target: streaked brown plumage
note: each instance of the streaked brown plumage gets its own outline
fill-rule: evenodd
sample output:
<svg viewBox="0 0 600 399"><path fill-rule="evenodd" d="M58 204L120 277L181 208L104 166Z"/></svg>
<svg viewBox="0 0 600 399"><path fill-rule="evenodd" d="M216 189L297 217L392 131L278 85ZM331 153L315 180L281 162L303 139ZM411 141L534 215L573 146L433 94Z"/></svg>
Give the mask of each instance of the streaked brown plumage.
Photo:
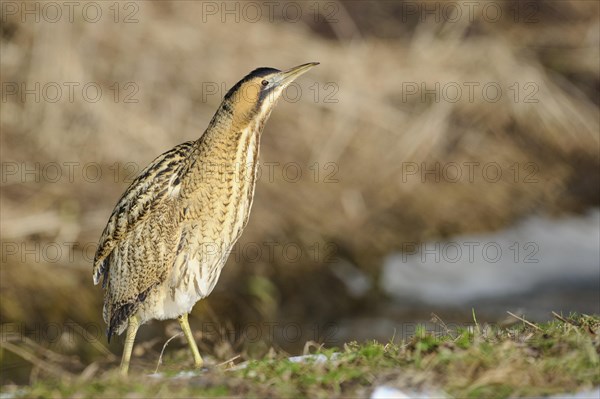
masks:
<svg viewBox="0 0 600 399"><path fill-rule="evenodd" d="M119 200L100 239L93 266L93 278L96 285L102 277L105 291L103 316L108 325L108 338L129 328L120 371L127 373L132 346L138 326L152 319L179 318L194 355L196 366L202 366L202 361L190 331L187 316L196 302L210 294L216 283L231 247L238 239L248 220L254 192L260 138L264 125L283 90L296 78L318 63L309 63L283 72L270 68L260 68L250 73L229 91L203 135L197 140L183 143L164 153L147 166Z"/></svg>

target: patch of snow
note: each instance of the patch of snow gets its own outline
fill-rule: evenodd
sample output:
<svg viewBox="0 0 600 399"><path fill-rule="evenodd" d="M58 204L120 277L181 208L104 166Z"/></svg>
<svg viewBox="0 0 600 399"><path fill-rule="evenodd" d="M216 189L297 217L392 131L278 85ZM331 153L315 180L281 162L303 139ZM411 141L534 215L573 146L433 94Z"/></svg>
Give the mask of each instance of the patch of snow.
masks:
<svg viewBox="0 0 600 399"><path fill-rule="evenodd" d="M600 399L600 386L595 389L590 391L584 391L572 394L562 394L544 398L546 399Z"/></svg>
<svg viewBox="0 0 600 399"><path fill-rule="evenodd" d="M448 398L445 394L438 392L417 392L411 391L409 392L405 392L396 388L391 387L383 385L375 388L370 397L370 399L421 399Z"/></svg>
<svg viewBox="0 0 600 399"><path fill-rule="evenodd" d="M513 227L491 234L459 236L452 240L422 243L408 243L404 245L404 252L391 255L384 262L380 283L385 292L400 299L409 298L432 304L455 305L482 298L492 298L528 292L534 287L550 282L557 282L567 285L577 282L598 283L600 276L600 210L593 210L586 215L559 219L532 217Z"/></svg>
<svg viewBox="0 0 600 399"><path fill-rule="evenodd" d="M315 363L323 363L327 361L328 360L326 356L322 354L312 354L308 355L305 355L289 357L288 360L295 363L303 363L308 361L312 361Z"/></svg>

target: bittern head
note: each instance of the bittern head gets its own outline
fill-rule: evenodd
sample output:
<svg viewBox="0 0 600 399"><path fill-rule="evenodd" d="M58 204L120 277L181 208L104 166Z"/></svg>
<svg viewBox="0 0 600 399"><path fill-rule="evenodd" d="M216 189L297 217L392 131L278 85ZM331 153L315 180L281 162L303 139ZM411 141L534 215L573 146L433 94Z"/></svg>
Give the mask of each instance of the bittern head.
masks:
<svg viewBox="0 0 600 399"><path fill-rule="evenodd" d="M266 120L269 116L273 108L285 89L295 80L300 76L319 63L315 62L311 62L283 71L272 68L259 68L251 72L230 89L226 95L219 111L229 113L236 124L242 124L247 123L253 120Z"/></svg>

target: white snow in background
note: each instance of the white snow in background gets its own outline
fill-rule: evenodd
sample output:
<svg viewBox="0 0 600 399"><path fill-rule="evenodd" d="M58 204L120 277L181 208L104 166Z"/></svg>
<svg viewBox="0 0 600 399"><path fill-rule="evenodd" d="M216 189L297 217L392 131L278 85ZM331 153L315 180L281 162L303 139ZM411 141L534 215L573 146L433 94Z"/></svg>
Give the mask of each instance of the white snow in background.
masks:
<svg viewBox="0 0 600 399"><path fill-rule="evenodd" d="M404 391L388 386L383 385L378 387L371 393L370 399L410 399L417 398L421 399L448 398L445 394L439 392L431 393L426 392Z"/></svg>
<svg viewBox="0 0 600 399"><path fill-rule="evenodd" d="M600 210L593 210L582 216L554 219L543 217L531 217L513 227L490 234L461 236L449 240L419 244L405 243L405 253L397 253L385 258L380 283L384 291L399 298L409 298L436 304L459 304L478 298L503 296L525 292L537 285L546 282L586 280L600 284Z"/></svg>
<svg viewBox="0 0 600 399"><path fill-rule="evenodd" d="M441 392L427 392L403 391L393 387L383 385L375 388L370 397L370 399L427 399L448 398L450 397ZM576 393L568 393L547 397L546 399L600 399L600 388L589 391L584 391Z"/></svg>

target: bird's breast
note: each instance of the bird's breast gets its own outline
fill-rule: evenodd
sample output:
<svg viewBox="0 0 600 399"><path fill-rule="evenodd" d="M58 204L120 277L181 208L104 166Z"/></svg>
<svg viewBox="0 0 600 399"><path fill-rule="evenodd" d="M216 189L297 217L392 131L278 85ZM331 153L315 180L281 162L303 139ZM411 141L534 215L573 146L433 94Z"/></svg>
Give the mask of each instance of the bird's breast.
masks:
<svg viewBox="0 0 600 399"><path fill-rule="evenodd" d="M186 311L186 307L209 294L215 286L221 271L233 246L241 234L248 220L252 203L258 170L259 136L254 130L238 132L236 140L209 142L205 145L212 144L210 151L207 149L188 173L186 179L195 179L184 181L180 190L181 228L180 238L175 250L176 254L167 296L165 291L165 308L172 308L173 312Z"/></svg>
<svg viewBox="0 0 600 399"><path fill-rule="evenodd" d="M212 211L205 215L206 231L208 236L215 235L226 243L237 237L247 222L253 198L258 168L259 142L259 135L254 126L250 126L233 135L230 139L215 147L223 147L219 154L213 158L208 160L206 167L210 169L207 175L207 182L203 191L205 195L202 201L202 205L207 206Z"/></svg>

